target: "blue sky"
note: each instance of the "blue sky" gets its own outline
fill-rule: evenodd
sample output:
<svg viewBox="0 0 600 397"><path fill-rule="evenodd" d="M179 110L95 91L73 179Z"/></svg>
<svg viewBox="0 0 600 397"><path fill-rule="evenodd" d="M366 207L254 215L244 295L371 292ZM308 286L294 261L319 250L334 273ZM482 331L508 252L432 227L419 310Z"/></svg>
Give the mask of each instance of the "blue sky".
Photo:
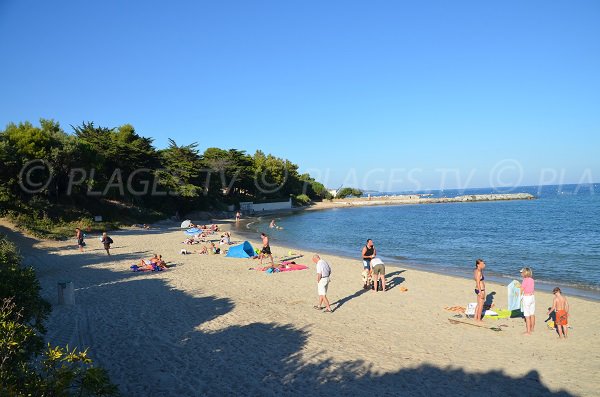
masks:
<svg viewBox="0 0 600 397"><path fill-rule="evenodd" d="M208 147L236 148L252 154L258 149L286 158L330 187L345 185L384 191L591 182L600 180L600 1L407 1L171 1L32 1L0 0L0 127L12 122L53 118L68 132L83 120L110 127L131 123L142 136L154 137L157 148L164 148L171 137L181 144L197 142L202 150Z"/></svg>

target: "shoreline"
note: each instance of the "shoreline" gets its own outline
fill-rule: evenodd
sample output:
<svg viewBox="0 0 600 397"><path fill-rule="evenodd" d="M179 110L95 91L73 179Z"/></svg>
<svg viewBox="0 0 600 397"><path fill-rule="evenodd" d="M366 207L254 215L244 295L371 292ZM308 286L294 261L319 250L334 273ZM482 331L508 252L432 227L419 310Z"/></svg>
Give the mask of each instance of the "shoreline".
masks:
<svg viewBox="0 0 600 397"><path fill-rule="evenodd" d="M470 269L462 271L456 268L445 267L441 268L435 265L413 263L391 258L381 255L386 265L403 267L418 271L470 280L471 280ZM548 282L541 279L536 279L536 289L550 293L555 286L559 285L566 294L593 302L600 302L600 291L590 288L577 287L563 282ZM238 234L243 235L249 240L256 239L260 232L251 231L247 226L254 223L262 217L260 216L253 218L246 218L240 222L240 229L234 229ZM319 252L338 257L342 257L350 261L356 262L357 268L360 264L360 260L359 255L353 256L341 250L328 250L326 249ZM506 285L515 279L521 278L517 275L513 278L497 274L492 270L487 270L490 279L497 283ZM288 246L293 249L305 251L310 251L312 248L290 242L284 241L282 246ZM268 227L264 230L270 237L274 237L277 244L277 236L270 233ZM324 210L329 208L323 208L319 210ZM235 219L232 224L235 225Z"/></svg>
<svg viewBox="0 0 600 397"><path fill-rule="evenodd" d="M600 327L600 304L569 296L572 329L568 341L559 341L543 321L552 294L536 290L539 323L533 336L525 337L522 319L484 319L483 327L502 327L500 333L476 326L464 317L455 323L457 313L444 308L473 302L473 280L388 265L386 272L389 290L378 294L363 289L356 259L323 254L334 270L328 295L335 312L328 314L312 309L317 300L312 252L274 243L273 254L277 262L288 256L290 250L301 256L294 261L310 266L307 270L270 274L251 270L259 265L256 259L234 259L219 255L179 255L184 235L174 224L165 224L149 230L125 229L111 234L115 242L109 258L95 236L90 235L84 253L78 252L74 241L41 241L10 230L10 239L17 242L26 263L34 266L42 288L41 295L54 305L47 323L46 340L54 344L88 347L97 364L106 368L124 396L234 395L340 395L398 394L399 388L407 387L415 394L510 394L545 395L562 392L567 395L593 395L600 384L595 374L600 348L595 341ZM172 267L163 272L130 272L129 264L154 253L161 253ZM75 283L75 305L56 305L57 281L67 278ZM506 287L490 281L485 285L496 308L506 307L507 297ZM230 229L236 244L251 236L239 233L234 224L221 222L224 231ZM261 244L257 234L247 240L255 247ZM556 365L557 354L562 364Z"/></svg>

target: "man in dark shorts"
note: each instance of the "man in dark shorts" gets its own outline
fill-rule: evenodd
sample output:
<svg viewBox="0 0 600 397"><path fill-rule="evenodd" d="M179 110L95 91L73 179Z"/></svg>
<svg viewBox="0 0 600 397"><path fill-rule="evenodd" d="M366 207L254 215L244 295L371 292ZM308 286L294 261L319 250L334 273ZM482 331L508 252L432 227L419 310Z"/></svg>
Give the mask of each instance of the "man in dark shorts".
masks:
<svg viewBox="0 0 600 397"><path fill-rule="evenodd" d="M363 288L369 288L368 281L372 276L372 271L370 263L372 258L376 257L376 250L373 243L372 239L367 239L366 244L362 250L361 255L363 262L363 271L367 272L366 278L364 279L364 283Z"/></svg>
<svg viewBox="0 0 600 397"><path fill-rule="evenodd" d="M264 233L261 233L262 243L263 243L263 247L260 253L259 258L260 265L262 265L262 259L267 256L270 257L271 261L271 265L274 266L274 263L271 251L270 249L269 240L268 236Z"/></svg>

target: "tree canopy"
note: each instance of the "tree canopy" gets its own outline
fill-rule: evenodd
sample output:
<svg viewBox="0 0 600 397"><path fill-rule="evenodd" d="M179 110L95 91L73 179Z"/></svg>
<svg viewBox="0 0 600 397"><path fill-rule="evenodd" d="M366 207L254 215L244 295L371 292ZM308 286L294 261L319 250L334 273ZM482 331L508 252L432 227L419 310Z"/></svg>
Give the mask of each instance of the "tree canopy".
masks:
<svg viewBox="0 0 600 397"><path fill-rule="evenodd" d="M58 123L52 120L41 119L38 127L29 122L11 123L0 133L0 160L4 165L0 170L0 212L13 211L34 214L38 217L52 217L58 207L65 206L84 211L101 211L107 201L144 208L166 214L183 213L191 209L202 210L220 209L240 201L288 199L292 197L299 204L331 198L325 187L307 174L299 174L297 165L286 159L258 150L252 155L242 150L207 147L202 151L196 142L181 144L169 139L169 147L159 150L154 147L152 139L139 135L131 124L114 127L98 126L90 121L72 127L72 132L66 133Z"/></svg>

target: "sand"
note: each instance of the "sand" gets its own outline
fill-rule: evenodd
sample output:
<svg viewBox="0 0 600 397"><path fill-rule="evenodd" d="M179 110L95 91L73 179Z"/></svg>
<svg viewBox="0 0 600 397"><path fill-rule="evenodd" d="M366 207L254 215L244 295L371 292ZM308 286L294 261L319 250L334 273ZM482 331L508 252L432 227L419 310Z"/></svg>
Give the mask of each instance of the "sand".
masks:
<svg viewBox="0 0 600 397"><path fill-rule="evenodd" d="M294 251L297 263L309 265L309 270L270 274L249 269L259 266L255 259L233 259L220 255L180 255L181 248L197 249L181 244L185 235L174 224L148 230L133 229L114 232L113 256L107 257L97 236L88 236L84 253L78 252L75 240L60 242L39 241L16 232L4 221L0 229L19 244L26 263L35 267L42 286L42 295L53 304L46 339L53 344L88 347L95 361L106 368L124 396L279 395L517 395L598 395L600 362L600 304L569 296L572 326L568 340L561 340L543 323L552 300L549 293L537 292L537 326L534 335L525 337L523 319L485 320L485 327L502 327L500 332L467 324L450 324L455 314L443 308L474 302L473 281L404 268L387 267L389 291L376 293L362 289L360 260L324 255L333 268L329 297L335 312L328 314L312 308L317 303L315 267L308 252ZM157 251L174 267L162 272L131 272L129 266ZM61 281L74 281L76 305L57 305L57 284ZM495 308L507 307L506 287L487 282L487 293L494 292ZM290 249L271 242L276 261L288 256ZM242 241L234 226L233 242ZM260 244L258 235L250 241L255 247Z"/></svg>

